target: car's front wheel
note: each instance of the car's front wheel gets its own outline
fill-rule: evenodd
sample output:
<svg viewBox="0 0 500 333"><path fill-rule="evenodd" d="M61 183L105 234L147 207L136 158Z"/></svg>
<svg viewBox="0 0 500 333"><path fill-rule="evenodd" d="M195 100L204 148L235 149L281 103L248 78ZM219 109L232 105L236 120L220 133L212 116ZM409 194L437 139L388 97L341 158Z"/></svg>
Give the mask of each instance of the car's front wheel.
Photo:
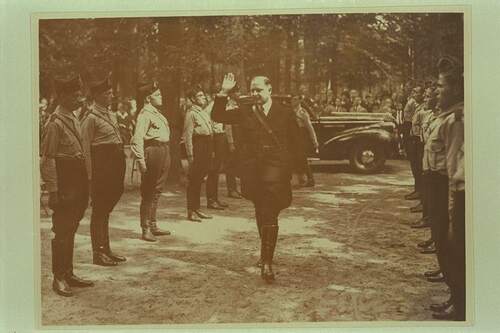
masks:
<svg viewBox="0 0 500 333"><path fill-rule="evenodd" d="M357 172L364 173L373 173L381 170L385 163L386 158L383 146L379 144L374 144L366 142L359 142L355 143L351 150L350 163L351 167Z"/></svg>

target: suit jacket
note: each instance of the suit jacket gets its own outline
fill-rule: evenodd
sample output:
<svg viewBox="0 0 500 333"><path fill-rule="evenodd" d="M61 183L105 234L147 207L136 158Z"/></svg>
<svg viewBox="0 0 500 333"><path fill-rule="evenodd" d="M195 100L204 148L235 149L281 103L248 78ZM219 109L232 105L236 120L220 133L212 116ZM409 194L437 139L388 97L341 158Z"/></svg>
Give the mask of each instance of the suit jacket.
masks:
<svg viewBox="0 0 500 333"><path fill-rule="evenodd" d="M240 157L239 165L242 193L244 197L254 202L258 199L265 198L272 201L277 208L282 209L288 207L291 202L291 187L290 183L292 171L292 158L295 147L299 145L299 130L292 109L274 101L267 116L262 115L274 133L275 138L266 131L254 113L251 105L244 105L226 112L227 97L216 96L211 114L214 121L226 124L239 124Z"/></svg>

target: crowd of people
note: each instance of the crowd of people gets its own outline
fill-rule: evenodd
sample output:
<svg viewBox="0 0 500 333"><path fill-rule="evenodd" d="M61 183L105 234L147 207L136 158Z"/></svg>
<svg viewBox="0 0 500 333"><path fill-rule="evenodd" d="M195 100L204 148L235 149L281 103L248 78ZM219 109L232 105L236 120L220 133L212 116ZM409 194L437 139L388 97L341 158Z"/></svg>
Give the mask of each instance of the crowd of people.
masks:
<svg viewBox="0 0 500 333"><path fill-rule="evenodd" d="M40 105L41 131L41 171L49 196L49 206L53 211L52 270L54 275L53 290L60 295L73 296L72 287L89 287L94 283L74 275L72 260L75 233L88 205L89 195L92 200L90 228L94 265L114 266L128 259L110 250L109 219L124 190L125 160L124 145L129 144L141 174L139 220L143 241L156 242L158 237L171 234L158 226L156 212L171 163L170 124L162 112L162 92L157 82L151 81L138 84L137 106L128 100L120 100L115 108L111 106L115 100L109 78L87 83L91 98L82 98L82 81L77 77L67 81L56 81L58 98L54 110L49 112L46 99ZM272 260L277 241L279 213L292 202L291 180L294 172L299 186L314 186L314 178L307 160L307 151L318 151L319 145L311 121L308 102L301 96L292 96L291 108L271 98L272 86L268 77L256 76L250 81L251 103L244 103L238 98L234 76L230 73L225 76L218 93L210 95L197 85L187 92L182 145L188 161L188 182L186 192L186 220L199 223L213 217L201 208L201 184L206 183L206 207L215 211L229 208L219 197L219 174L225 170L229 197L248 199L253 203L259 236L261 240L261 256L258 264L263 279L270 284L274 279ZM465 220L463 120L463 74L459 62L446 56L438 63L439 75L437 83L414 87L407 100L397 97L387 98L380 104L371 100L370 94L361 98L356 91L344 91L334 104L324 107L324 113L345 112L392 112L397 120L415 181L414 191L405 197L409 200L420 200L420 204L412 208L412 212L422 212L422 218L413 228L431 227L431 237L420 244L422 253L436 253L439 267L424 273L430 282L447 282L451 296L447 303L431 305L435 318L465 320ZM242 186L239 191L237 178Z"/></svg>
<svg viewBox="0 0 500 333"><path fill-rule="evenodd" d="M408 200L419 200L418 204L410 209L413 213L422 213L421 219L410 227L417 229L430 228L429 238L417 244L422 254L436 254L438 266L423 273L429 282L444 282L449 289L450 297L446 302L430 305L434 318L450 320L465 320L466 285L465 280L465 184L464 161L464 93L463 68L459 61L451 57L443 57L438 64L438 80L427 86L415 86L408 98L403 111L402 132L404 145L414 180L414 190L404 197Z"/></svg>
<svg viewBox="0 0 500 333"><path fill-rule="evenodd" d="M398 111L402 112L404 105L404 101L406 98L403 88L391 93L386 91L375 94L368 92L363 93L355 89L344 88L336 98L326 102L325 100L321 100L318 102L311 102L315 117L328 116L333 115L339 112L381 113L389 113L396 118Z"/></svg>

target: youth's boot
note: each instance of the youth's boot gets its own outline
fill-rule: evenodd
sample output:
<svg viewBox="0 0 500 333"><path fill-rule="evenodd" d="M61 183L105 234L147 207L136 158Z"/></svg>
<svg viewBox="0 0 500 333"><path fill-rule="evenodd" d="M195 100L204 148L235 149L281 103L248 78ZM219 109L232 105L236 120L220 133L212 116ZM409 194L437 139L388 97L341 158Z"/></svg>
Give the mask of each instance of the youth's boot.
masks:
<svg viewBox="0 0 500 333"><path fill-rule="evenodd" d="M67 297L73 296L73 292L68 284L65 279L64 262L64 246L63 242L59 240L54 239L51 241L52 261L53 282L52 286L53 290L59 295Z"/></svg>
<svg viewBox="0 0 500 333"><path fill-rule="evenodd" d="M74 234L73 237L65 243L65 252L67 253L65 256L65 279L67 283L70 287L91 287L95 285L92 281L81 278L75 275L73 271L73 264L74 242Z"/></svg>
<svg viewBox="0 0 500 333"><path fill-rule="evenodd" d="M116 262L125 262L126 258L113 252L110 247L109 230L109 214L107 214L105 218L105 222L103 228L103 242L104 250L108 257L115 261Z"/></svg>

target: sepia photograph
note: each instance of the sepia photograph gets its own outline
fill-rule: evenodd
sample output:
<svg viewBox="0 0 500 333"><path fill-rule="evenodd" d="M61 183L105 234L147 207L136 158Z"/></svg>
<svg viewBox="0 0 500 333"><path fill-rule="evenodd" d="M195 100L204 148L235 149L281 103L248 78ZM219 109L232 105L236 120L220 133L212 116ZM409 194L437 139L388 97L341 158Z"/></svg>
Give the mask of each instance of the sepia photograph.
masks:
<svg viewBox="0 0 500 333"><path fill-rule="evenodd" d="M470 326L473 304L469 249L472 245L466 222L466 175L464 125L468 119L464 74L469 70L466 10L395 11L372 9L361 11L271 13L267 11L237 14L163 15L159 11L150 15L32 15L34 52L36 56L34 125L38 198L36 208L35 275L39 325L43 328L92 326L177 325L290 325L395 323Z"/></svg>

